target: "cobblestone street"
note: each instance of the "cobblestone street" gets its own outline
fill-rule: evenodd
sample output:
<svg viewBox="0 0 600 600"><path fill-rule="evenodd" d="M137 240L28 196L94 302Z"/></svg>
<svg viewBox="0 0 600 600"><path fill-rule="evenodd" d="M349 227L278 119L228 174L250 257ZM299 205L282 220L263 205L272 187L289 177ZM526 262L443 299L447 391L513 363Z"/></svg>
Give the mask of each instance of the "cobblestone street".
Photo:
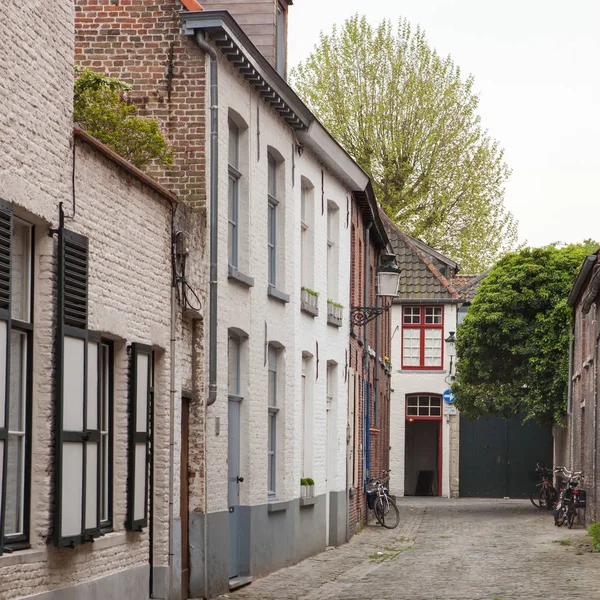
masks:
<svg viewBox="0 0 600 600"><path fill-rule="evenodd" d="M556 528L550 513L538 511L525 500L436 499L399 499L401 522L395 530L386 530L378 526L370 526L342 547L328 551L258 580L246 588L219 598L235 600L318 600L336 599L353 600L400 599L423 600L524 600L554 598L575 598L600 599L600 555L583 551L578 545L583 543L586 533L582 526Z"/></svg>

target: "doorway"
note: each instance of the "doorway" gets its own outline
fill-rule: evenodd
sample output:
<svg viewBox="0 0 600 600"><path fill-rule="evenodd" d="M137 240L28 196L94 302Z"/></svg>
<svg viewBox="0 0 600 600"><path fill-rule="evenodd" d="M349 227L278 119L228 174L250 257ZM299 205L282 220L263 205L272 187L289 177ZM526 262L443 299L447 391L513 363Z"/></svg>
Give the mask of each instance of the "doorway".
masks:
<svg viewBox="0 0 600 600"><path fill-rule="evenodd" d="M244 481L240 476L240 425L241 399L234 399L230 398L228 405L228 496L229 518L229 578L232 579L240 576L241 538L240 491L240 482Z"/></svg>
<svg viewBox="0 0 600 600"><path fill-rule="evenodd" d="M191 393L185 391L182 393L181 416L181 438L180 473L180 509L181 531L181 596L182 600L189 598L189 480L188 476L189 470L189 413Z"/></svg>
<svg viewBox="0 0 600 600"><path fill-rule="evenodd" d="M421 393L406 395L405 461L405 495L440 496L442 487L442 396L438 394Z"/></svg>

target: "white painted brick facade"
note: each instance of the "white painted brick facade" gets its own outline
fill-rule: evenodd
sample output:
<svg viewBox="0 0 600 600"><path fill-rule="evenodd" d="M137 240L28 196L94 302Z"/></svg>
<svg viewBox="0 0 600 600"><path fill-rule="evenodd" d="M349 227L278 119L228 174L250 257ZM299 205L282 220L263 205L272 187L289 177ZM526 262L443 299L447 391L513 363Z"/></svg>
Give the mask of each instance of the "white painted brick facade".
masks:
<svg viewBox="0 0 600 600"><path fill-rule="evenodd" d="M390 421L390 466L391 470L390 485L391 493L401 496L405 496L405 444L406 410L405 399L407 394L418 393L426 393L443 394L451 385L448 381L449 355L444 341L444 367L442 371L434 372L421 371L413 372L401 369L402 311L402 306L396 303L392 308L392 332L398 329L392 339L391 350L392 371ZM459 416L454 409L442 402L443 407L442 428L442 496L447 497L454 493L457 486L458 468L458 422ZM444 315L443 339L445 340L451 331L456 331L456 304L444 304ZM453 367L454 373L456 357L454 358Z"/></svg>
<svg viewBox="0 0 600 600"><path fill-rule="evenodd" d="M268 342L276 341L284 347L281 366L285 369L284 388L278 399L283 401L278 417L277 500L289 500L300 496L301 459L300 455L301 419L301 383L302 351L308 351L316 355L315 342L319 343L319 380L315 381L314 466L315 494L325 493L325 415L327 360L337 362L337 396L334 400L335 414L334 468L335 480L330 486L331 491L345 489L345 430L347 418L347 389L344 374L349 332L349 279L350 231L346 224L348 190L325 171L325 212L321 215L321 167L309 152L291 157L296 140L292 130L268 107L225 60L219 62L219 278L218 299L218 395L216 403L207 410L207 487L209 513L227 509L227 369L228 361L227 332L230 327L246 333L248 338L243 342L241 430L241 473L245 478L240 487L241 504L256 505L267 503L267 367L265 363L265 323ZM228 118L232 114L246 126L240 138L240 170L247 181L240 186L248 195L248 218L241 225L239 270L254 279L254 286L250 288L228 279ZM267 154L270 147L283 157L283 189L278 210L285 223L285 231L279 249L284 268L278 274L277 289L291 297L288 304L268 297L267 248ZM314 319L300 311L301 264L300 259L301 177L306 177L315 187L314 219L315 233L314 286L320 293L319 316ZM344 305L343 325L339 328L327 324L327 200L338 204L340 213L339 244L340 264L338 301ZM257 106L260 113L260 141L257 140ZM220 424L220 434L216 436L216 418Z"/></svg>

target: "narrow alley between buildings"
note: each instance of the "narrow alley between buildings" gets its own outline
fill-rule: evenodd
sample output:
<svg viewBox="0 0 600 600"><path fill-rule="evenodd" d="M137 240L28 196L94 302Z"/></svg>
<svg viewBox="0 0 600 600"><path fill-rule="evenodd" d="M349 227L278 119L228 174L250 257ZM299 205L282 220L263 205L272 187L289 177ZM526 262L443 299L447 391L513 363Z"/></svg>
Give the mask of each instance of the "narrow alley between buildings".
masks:
<svg viewBox="0 0 600 600"><path fill-rule="evenodd" d="M537 511L527 500L402 498L399 502L401 522L395 530L386 530L374 524L366 528L346 545L325 552L263 578L236 592L221 596L221 600L327 600L331 599L358 600L393 599L432 600L530 600L554 597L600 599L598 580L598 557L585 549L586 531L580 524L571 529L554 527L551 513Z"/></svg>

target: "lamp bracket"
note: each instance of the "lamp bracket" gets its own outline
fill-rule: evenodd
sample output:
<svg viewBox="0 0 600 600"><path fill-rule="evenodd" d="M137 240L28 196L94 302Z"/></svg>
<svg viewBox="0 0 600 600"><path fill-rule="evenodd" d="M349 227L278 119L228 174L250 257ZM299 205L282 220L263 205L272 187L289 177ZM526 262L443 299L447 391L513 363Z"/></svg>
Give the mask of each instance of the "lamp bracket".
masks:
<svg viewBox="0 0 600 600"><path fill-rule="evenodd" d="M373 320L383 313L388 311L391 305L377 307L351 307L350 314L351 323L356 326L362 326Z"/></svg>

